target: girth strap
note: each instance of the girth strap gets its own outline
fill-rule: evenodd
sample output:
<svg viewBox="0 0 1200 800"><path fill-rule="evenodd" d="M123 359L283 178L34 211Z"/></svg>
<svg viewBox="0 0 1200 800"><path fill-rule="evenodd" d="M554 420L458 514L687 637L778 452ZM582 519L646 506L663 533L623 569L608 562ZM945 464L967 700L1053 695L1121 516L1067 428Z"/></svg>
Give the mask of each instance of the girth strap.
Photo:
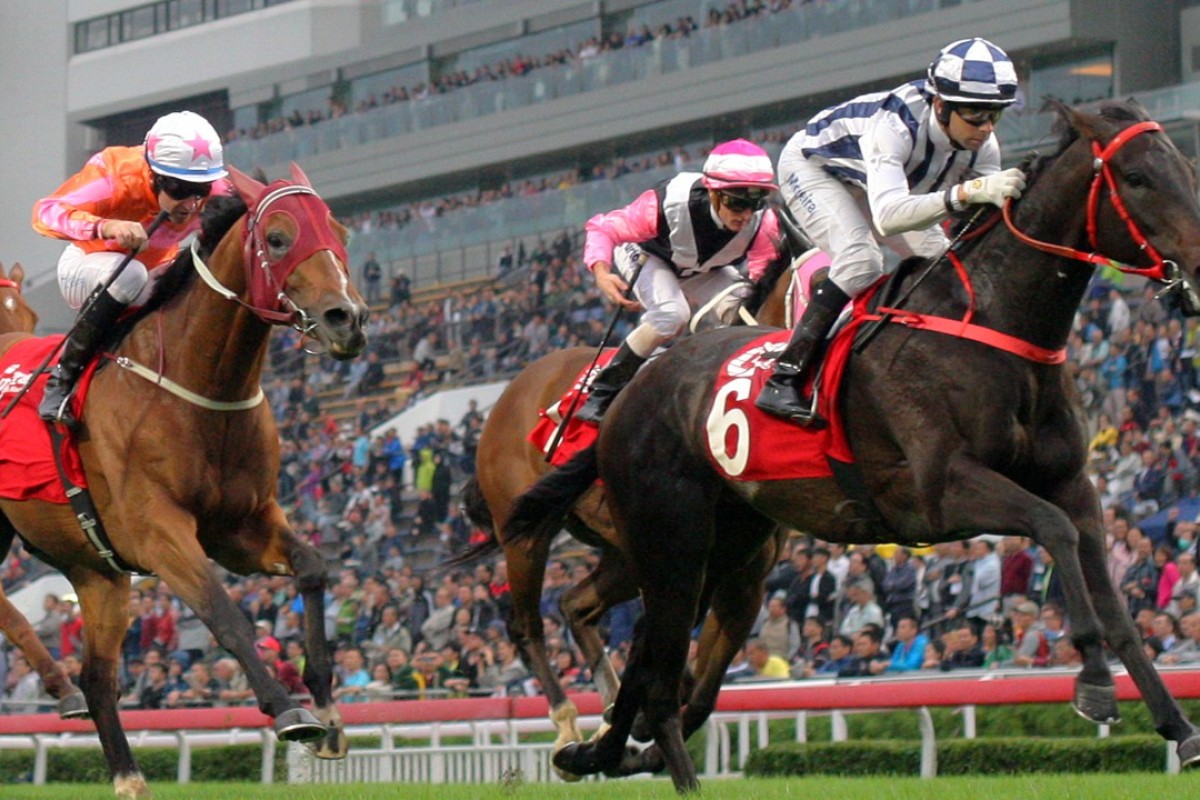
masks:
<svg viewBox="0 0 1200 800"><path fill-rule="evenodd" d="M78 522L88 541L95 549L100 557L115 571L119 573L133 574L137 571L117 554L107 534L91 496L87 489L73 483L64 466L62 458L62 449L65 443L73 447L75 442L63 435L57 424L49 423L48 427L56 467L67 497Z"/></svg>

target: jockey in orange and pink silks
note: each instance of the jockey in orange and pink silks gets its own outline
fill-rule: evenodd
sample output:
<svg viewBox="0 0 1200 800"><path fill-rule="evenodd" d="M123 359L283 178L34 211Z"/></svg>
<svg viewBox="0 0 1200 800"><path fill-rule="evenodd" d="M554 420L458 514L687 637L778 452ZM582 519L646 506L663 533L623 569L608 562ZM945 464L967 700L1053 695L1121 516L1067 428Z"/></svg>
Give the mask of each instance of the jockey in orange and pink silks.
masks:
<svg viewBox="0 0 1200 800"><path fill-rule="evenodd" d="M611 401L655 350L670 341L687 325L693 310L717 300L714 310L722 321L729 322L748 290L734 265L746 260L749 275L756 280L776 255L780 235L777 218L764 207L769 194L776 189L772 163L763 148L740 138L715 146L706 160L701 173L685 172L644 193L626 207L589 219L583 259L606 298L629 310L646 309L638 325L626 338L608 366L595 377L588 401L575 415L582 420L599 422ZM636 272L632 299L623 296Z"/></svg>
<svg viewBox="0 0 1200 800"><path fill-rule="evenodd" d="M87 305L64 345L61 357L48 383L39 411L43 419L77 425L67 403L77 378L100 347L118 317L130 304L144 304L153 288L155 271L173 261L182 240L199 230L199 213L210 194L230 194L221 141L212 126L198 114L185 110L160 117L148 133L143 146L106 148L89 159L85 166L50 195L34 203L32 225L39 234L70 241L58 263L58 280L66 302L75 309ZM98 291L131 251L137 253L105 292ZM146 231L160 211L169 215L149 237Z"/></svg>

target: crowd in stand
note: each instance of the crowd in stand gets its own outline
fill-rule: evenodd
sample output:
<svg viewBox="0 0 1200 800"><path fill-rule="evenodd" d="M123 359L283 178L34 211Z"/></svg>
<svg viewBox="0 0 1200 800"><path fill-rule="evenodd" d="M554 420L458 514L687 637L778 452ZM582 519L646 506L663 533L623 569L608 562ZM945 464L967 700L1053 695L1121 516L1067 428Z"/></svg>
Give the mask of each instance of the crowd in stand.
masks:
<svg viewBox="0 0 1200 800"><path fill-rule="evenodd" d="M251 128L237 128L227 132L227 141L249 138L256 139L293 129L315 125L351 114L362 114L379 107L423 100L432 96L444 95L467 86L522 77L539 69L581 64L609 52L645 46L657 40L687 38L701 27L692 16L682 16L673 23L662 23L652 28L648 25L631 25L625 34L614 32L605 36L589 37L574 47L560 48L542 56L531 56L519 53L490 65L481 65L472 71L460 70L447 71L411 86L394 85L377 97L371 93L350 107L345 99L332 94L324 109L294 110L290 115L267 118ZM705 28L727 26L781 12L813 0L735 0L722 9L714 5L706 14Z"/></svg>

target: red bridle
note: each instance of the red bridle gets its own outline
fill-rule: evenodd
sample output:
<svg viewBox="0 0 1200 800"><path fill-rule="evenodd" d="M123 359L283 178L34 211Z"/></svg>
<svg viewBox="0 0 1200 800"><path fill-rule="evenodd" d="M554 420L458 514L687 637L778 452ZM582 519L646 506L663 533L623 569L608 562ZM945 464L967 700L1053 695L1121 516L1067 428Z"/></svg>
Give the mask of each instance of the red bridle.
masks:
<svg viewBox="0 0 1200 800"><path fill-rule="evenodd" d="M20 293L20 285L16 282L10 279L4 278L0 278L0 289L7 288L13 289Z"/></svg>
<svg viewBox="0 0 1200 800"><path fill-rule="evenodd" d="M1149 132L1162 132L1159 123L1152 121L1142 121L1122 130L1104 147L1097 141L1092 141L1094 176L1089 190L1086 225L1089 243L1094 252L1087 252L1038 240L1025 234L1017 228L1011 217L1011 199L1003 207L1003 219L1017 239L1038 250L1052 254L1158 280L1164 280L1167 263L1150 243L1133 220L1120 196L1108 161L1126 144L1137 135ZM1153 263L1148 267L1138 267L1115 260L1097 253L1097 218L1102 186L1107 186L1110 200L1119 217L1124 221L1134 242L1147 254Z"/></svg>

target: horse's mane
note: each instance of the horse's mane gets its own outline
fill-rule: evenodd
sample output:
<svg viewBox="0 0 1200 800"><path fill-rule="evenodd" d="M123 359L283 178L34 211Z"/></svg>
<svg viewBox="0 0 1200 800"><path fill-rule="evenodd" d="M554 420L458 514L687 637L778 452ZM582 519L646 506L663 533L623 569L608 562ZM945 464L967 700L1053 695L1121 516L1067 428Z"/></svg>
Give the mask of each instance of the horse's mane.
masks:
<svg viewBox="0 0 1200 800"><path fill-rule="evenodd" d="M190 248L184 248L170 266L166 268L158 279L154 291L146 304L122 323L121 332L122 336L141 319L184 293L196 277ZM198 237L200 254L205 258L210 256L220 241L246 212L247 208L243 200L238 195L226 196L222 195L210 198L201 213L200 220L201 227Z"/></svg>

